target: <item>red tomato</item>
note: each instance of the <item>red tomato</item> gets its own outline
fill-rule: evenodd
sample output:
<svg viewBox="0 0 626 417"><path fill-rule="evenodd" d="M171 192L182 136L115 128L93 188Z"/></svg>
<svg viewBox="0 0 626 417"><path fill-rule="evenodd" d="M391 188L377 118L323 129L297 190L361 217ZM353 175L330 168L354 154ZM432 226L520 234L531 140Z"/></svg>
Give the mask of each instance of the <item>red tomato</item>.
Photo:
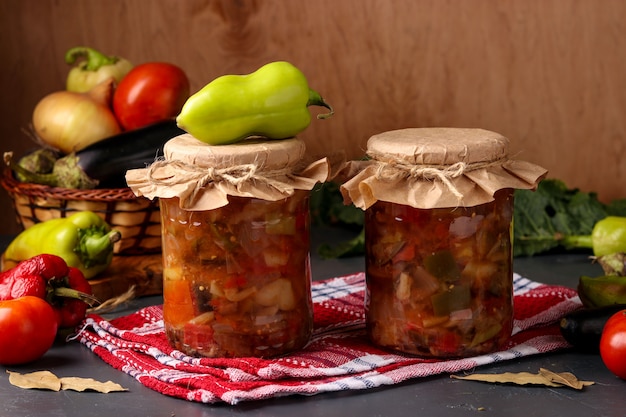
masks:
<svg viewBox="0 0 626 417"><path fill-rule="evenodd" d="M42 356L53 344L57 331L57 317L52 306L42 299L34 296L26 296L11 300L0 301L0 364L7 365L13 365L27 363L35 360Z"/></svg>
<svg viewBox="0 0 626 417"><path fill-rule="evenodd" d="M622 310L611 317L606 323L603 330L600 343L600 352L602 360L608 369L617 376L626 380L626 310Z"/></svg>
<svg viewBox="0 0 626 417"><path fill-rule="evenodd" d="M190 91L190 83L184 71L173 64L158 62L140 64L135 67L121 80L116 89L113 98L113 110L121 126L126 130L136 129L177 116L188 98Z"/></svg>

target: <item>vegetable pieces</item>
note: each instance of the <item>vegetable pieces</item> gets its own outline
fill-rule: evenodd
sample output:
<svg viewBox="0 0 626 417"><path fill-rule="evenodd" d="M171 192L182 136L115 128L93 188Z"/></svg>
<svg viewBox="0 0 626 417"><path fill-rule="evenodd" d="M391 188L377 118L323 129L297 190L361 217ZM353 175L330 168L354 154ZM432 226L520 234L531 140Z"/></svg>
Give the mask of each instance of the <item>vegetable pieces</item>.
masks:
<svg viewBox="0 0 626 417"><path fill-rule="evenodd" d="M188 354L210 357L272 357L299 349L307 343L312 326L312 315L310 299L310 271L308 267L308 193L298 190L292 197L277 201L264 201L241 197L231 197L229 204L214 210L200 211L188 211L180 208L178 199L162 199L164 264L163 279L163 319L167 338L173 346Z"/></svg>

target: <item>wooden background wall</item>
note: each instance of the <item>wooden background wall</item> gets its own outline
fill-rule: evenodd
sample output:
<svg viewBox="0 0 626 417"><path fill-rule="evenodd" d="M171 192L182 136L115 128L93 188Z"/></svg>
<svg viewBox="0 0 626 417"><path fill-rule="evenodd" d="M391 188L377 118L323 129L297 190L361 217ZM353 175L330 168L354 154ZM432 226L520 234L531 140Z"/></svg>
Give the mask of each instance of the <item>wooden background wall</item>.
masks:
<svg viewBox="0 0 626 417"><path fill-rule="evenodd" d="M223 73L247 73L272 60L289 60L304 71L312 85L335 107L336 115L327 121L317 121L302 135L312 153L345 150L350 157L361 157L367 139L373 134L398 128L436 126L480 127L500 132L511 139L513 155L549 168L551 177L563 179L570 186L597 192L604 201L626 196L626 4L621 0L109 0L0 0L0 53L2 65L0 85L0 151L12 150L19 154L33 145L21 130L28 127L34 106L43 95L63 88L68 69L62 59L67 48L88 44L106 53L124 56L136 63L167 60L184 68L191 79L193 92ZM0 234L17 231L6 192L0 191Z"/></svg>

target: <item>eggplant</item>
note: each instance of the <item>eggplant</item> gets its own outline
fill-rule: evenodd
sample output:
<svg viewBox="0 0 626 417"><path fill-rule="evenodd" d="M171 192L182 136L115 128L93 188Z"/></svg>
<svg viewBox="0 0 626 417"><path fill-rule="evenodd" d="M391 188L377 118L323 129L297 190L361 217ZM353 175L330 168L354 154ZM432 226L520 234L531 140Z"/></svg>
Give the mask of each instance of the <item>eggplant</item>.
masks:
<svg viewBox="0 0 626 417"><path fill-rule="evenodd" d="M98 182L98 188L121 188L126 187L125 175L127 170L147 167L158 158L163 156L163 147L167 141L174 137L186 133L177 126L175 120L166 120L138 129L121 133L93 144L75 153L78 159L77 164L89 178Z"/></svg>
<svg viewBox="0 0 626 417"><path fill-rule="evenodd" d="M560 320L560 331L565 340L573 346L576 350L586 353L598 353L602 333L604 326L609 318L616 313L626 309L626 304L615 304L601 307L585 308L580 309L566 315Z"/></svg>

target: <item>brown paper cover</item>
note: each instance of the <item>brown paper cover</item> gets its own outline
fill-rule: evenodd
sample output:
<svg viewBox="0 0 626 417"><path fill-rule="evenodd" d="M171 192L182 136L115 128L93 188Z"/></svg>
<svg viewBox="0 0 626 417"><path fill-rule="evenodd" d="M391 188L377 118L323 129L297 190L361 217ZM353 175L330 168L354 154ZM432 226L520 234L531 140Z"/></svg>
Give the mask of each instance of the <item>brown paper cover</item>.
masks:
<svg viewBox="0 0 626 417"><path fill-rule="evenodd" d="M439 128L414 128L385 132L371 137L368 141L368 154L372 160L355 162L346 171L352 170L355 174L340 187L346 204L352 203L365 210L379 200L425 209L438 208L471 207L493 201L495 192L501 189L533 189L548 172L543 168L528 162L508 159L508 139L497 133L481 129Z"/></svg>
<svg viewBox="0 0 626 417"><path fill-rule="evenodd" d="M164 147L164 159L154 162L150 167L139 169L129 170L126 175L127 184L137 196L143 196L149 199L179 197L181 208L192 211L210 210L228 205L228 196L249 197L275 201L291 196L295 190L311 190L316 183L326 181L330 170L328 161L324 158L303 167L305 148L304 142L296 138L275 141L247 140L231 145L214 146L203 143L187 133L169 140Z"/></svg>

